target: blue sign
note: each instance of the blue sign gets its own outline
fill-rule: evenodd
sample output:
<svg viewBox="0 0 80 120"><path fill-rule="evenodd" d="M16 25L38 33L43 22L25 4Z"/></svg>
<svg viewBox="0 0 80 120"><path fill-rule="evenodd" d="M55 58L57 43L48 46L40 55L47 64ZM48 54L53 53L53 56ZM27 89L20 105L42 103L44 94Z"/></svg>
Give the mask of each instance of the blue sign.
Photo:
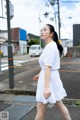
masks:
<svg viewBox="0 0 80 120"><path fill-rule="evenodd" d="M23 29L19 29L19 32L20 40L26 41L26 33L27 35L26 30Z"/></svg>

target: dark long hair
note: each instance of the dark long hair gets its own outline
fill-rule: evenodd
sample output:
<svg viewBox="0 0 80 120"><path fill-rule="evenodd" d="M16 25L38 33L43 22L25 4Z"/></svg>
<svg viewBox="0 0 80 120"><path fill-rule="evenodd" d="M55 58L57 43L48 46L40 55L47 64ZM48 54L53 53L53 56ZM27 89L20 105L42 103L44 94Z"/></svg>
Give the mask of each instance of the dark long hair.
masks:
<svg viewBox="0 0 80 120"><path fill-rule="evenodd" d="M53 33L53 40L56 42L58 49L60 53L61 55L63 51L63 48L61 44L59 42L58 36L56 30L55 32L54 27L50 24L46 24L49 28L50 29L50 33L54 32Z"/></svg>

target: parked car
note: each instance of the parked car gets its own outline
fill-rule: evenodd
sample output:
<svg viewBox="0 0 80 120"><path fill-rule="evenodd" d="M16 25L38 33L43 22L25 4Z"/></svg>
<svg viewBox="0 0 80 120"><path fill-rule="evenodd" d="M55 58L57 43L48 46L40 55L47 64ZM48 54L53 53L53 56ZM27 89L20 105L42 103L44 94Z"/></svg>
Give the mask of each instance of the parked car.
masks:
<svg viewBox="0 0 80 120"><path fill-rule="evenodd" d="M31 45L29 49L29 54L31 57L34 56L40 56L42 52L41 47L40 45Z"/></svg>

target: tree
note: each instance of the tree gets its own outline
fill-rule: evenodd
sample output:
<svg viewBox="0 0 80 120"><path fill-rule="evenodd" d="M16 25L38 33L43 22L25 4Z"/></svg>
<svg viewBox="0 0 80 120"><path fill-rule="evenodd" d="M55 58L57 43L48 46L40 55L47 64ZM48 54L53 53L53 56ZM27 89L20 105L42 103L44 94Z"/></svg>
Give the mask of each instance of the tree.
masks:
<svg viewBox="0 0 80 120"><path fill-rule="evenodd" d="M28 43L29 47L30 46L34 44L40 44L40 36L37 36L30 33L28 33L28 34L30 41ZM43 49L45 45L44 41L41 40L41 46Z"/></svg>

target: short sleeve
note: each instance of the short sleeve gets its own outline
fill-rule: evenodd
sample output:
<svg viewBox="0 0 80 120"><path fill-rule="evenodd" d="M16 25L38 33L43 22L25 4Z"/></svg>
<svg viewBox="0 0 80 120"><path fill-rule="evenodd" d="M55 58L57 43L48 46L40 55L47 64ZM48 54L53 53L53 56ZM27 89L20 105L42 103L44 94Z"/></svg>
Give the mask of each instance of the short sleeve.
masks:
<svg viewBox="0 0 80 120"><path fill-rule="evenodd" d="M56 51L55 46L51 45L53 46L48 46L46 49L45 54L43 60L44 58L44 65L47 65L52 67L54 65L55 53L55 49Z"/></svg>

